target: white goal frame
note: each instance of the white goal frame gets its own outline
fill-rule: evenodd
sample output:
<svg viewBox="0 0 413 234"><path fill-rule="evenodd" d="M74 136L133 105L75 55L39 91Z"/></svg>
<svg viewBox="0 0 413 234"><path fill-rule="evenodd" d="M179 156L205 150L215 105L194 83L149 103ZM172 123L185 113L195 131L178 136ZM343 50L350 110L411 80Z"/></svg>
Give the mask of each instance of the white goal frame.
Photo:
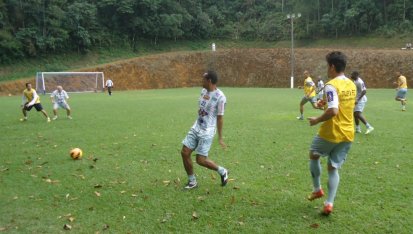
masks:
<svg viewBox="0 0 413 234"><path fill-rule="evenodd" d="M56 88L55 86L53 87L47 87L45 81L45 75L51 75L51 76L55 75L60 76L58 75L76 76L81 77L79 76L86 75L91 76L95 75L95 80L93 90L78 91L74 91L66 90L64 86L63 88L69 93L76 93L93 92L97 92L99 91L104 92L105 86L105 80L104 73L102 72L37 72L36 77L36 90L38 93L42 93L44 94L53 92ZM99 90L100 88L101 87L101 90ZM100 85L101 82L101 86Z"/></svg>

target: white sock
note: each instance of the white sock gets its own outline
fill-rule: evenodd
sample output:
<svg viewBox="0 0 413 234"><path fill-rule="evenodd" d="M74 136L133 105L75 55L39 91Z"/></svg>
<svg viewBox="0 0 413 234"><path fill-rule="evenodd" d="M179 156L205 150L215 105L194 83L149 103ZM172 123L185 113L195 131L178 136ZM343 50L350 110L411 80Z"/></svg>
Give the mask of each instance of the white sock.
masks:
<svg viewBox="0 0 413 234"><path fill-rule="evenodd" d="M195 175L188 175L188 178L190 182L196 182L196 178Z"/></svg>
<svg viewBox="0 0 413 234"><path fill-rule="evenodd" d="M224 174L226 169L220 166L218 166L218 171L217 169L218 174L223 175Z"/></svg>
<svg viewBox="0 0 413 234"><path fill-rule="evenodd" d="M369 128L371 128L371 125L368 123L366 123L366 127Z"/></svg>

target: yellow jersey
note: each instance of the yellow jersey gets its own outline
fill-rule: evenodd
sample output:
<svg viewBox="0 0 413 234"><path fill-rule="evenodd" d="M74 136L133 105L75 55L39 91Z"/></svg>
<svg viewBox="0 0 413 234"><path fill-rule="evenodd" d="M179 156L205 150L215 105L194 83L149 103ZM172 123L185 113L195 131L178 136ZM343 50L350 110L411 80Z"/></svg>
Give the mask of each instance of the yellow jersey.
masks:
<svg viewBox="0 0 413 234"><path fill-rule="evenodd" d="M33 104L40 103L40 98L37 94L35 90L33 88L29 90L25 89L23 92L23 95L29 103L32 102L34 97L36 96L36 99Z"/></svg>
<svg viewBox="0 0 413 234"><path fill-rule="evenodd" d="M399 88L406 88L407 90L407 84L406 77L401 75L402 76L399 76L397 81L398 87Z"/></svg>
<svg viewBox="0 0 413 234"><path fill-rule="evenodd" d="M330 102L334 98L338 98L338 114L330 119L324 122L321 126L318 133L320 137L326 140L334 143L347 142L352 142L354 139L354 120L353 113L357 92L356 86L353 81L343 76L340 76L333 79L326 83L326 91L323 98ZM330 84L334 89L327 88ZM334 94L331 90L335 90L336 94Z"/></svg>
<svg viewBox="0 0 413 234"><path fill-rule="evenodd" d="M304 81L304 92L306 96L310 97L310 98L315 96L316 94L315 89L315 85L311 77L307 77Z"/></svg>

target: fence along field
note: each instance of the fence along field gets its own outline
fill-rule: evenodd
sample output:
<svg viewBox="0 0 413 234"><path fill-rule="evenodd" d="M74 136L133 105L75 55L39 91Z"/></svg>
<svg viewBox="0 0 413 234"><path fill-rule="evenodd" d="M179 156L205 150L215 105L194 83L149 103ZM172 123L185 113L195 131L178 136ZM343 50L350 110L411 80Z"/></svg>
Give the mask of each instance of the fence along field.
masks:
<svg viewBox="0 0 413 234"><path fill-rule="evenodd" d="M411 197L413 190L410 184L413 151L411 145L412 111L401 112L399 104L394 101L394 90L369 89L367 93L369 100L364 114L377 129L370 135L357 135L348 159L341 171L341 182L333 214L328 218L321 217L318 213L323 201L308 202L305 198L311 190L311 180L308 168L308 148L319 127L309 127L307 121L297 122L298 104L302 96L302 90L259 88L233 88L221 87L228 99L224 120L224 138L229 147L225 152L214 142L210 157L229 168L232 181L222 189L216 174L195 165L195 171L198 175L199 188L189 192L181 191L186 179L180 155L181 141L196 118L197 98L201 88L152 90L123 92L115 91L111 97L104 93L72 94L69 102L73 111L73 120L61 118L48 124L40 114L30 111L28 122L20 123L20 96L0 97L1 116L0 121L2 132L0 143L0 230L10 233L33 232L55 233L64 231L63 227L66 223L77 233L101 232L105 230L113 232L244 232L327 232L333 229L338 232L407 233L412 231L412 208ZM82 160L74 161L69 157L69 149L80 146L84 154ZM51 114L51 104L47 95L41 97L43 106ZM321 114L305 105L305 117ZM322 184L326 186L325 160L323 160Z"/></svg>

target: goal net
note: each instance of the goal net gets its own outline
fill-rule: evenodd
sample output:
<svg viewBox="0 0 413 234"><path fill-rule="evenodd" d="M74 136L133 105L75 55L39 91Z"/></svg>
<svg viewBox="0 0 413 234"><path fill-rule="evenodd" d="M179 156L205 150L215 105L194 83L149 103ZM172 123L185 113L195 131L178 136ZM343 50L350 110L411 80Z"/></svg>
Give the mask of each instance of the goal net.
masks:
<svg viewBox="0 0 413 234"><path fill-rule="evenodd" d="M66 92L79 92L99 92L104 91L104 72L38 72L36 76L36 89L38 93L42 93L44 94L53 92L56 88L57 85L61 85Z"/></svg>

